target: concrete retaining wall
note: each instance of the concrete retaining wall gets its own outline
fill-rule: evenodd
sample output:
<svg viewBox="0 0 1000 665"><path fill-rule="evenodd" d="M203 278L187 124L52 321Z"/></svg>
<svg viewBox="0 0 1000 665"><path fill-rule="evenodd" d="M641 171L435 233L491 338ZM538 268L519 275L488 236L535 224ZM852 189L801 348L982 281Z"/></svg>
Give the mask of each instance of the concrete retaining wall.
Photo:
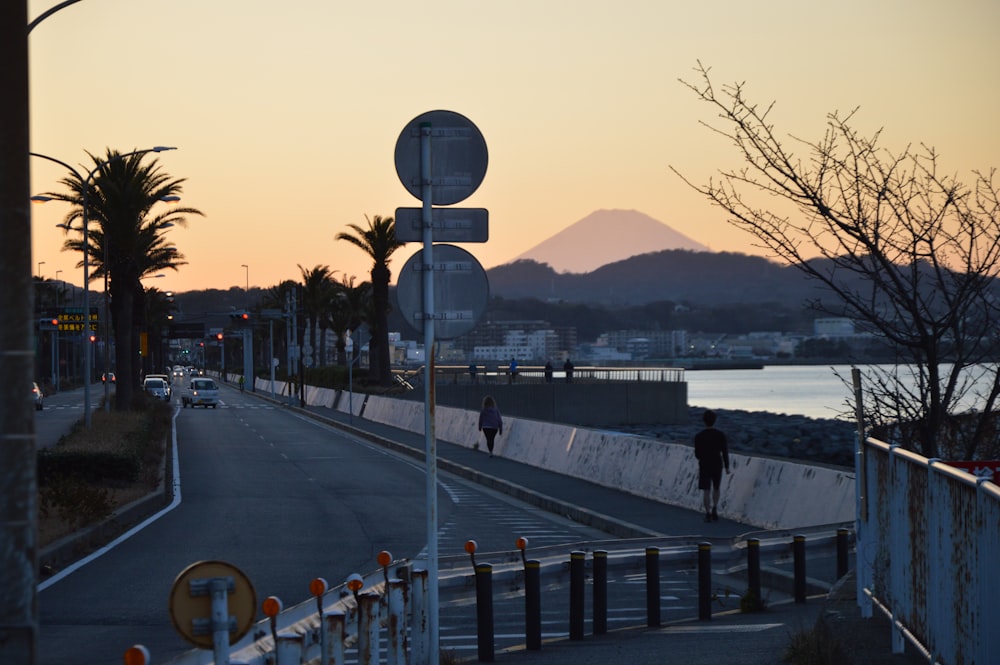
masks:
<svg viewBox="0 0 1000 665"><path fill-rule="evenodd" d="M691 446L591 429L505 416L504 434L497 439L495 452L503 457L692 510L702 511L702 494L697 488L697 464ZM731 474L724 475L720 511L725 517L768 529L790 529L854 521L855 513L854 472L775 459L731 454ZM364 418L414 432L423 432L424 404L419 402L370 395L364 409ZM437 439L470 448L484 443L477 427L478 411L437 406L435 424Z"/></svg>

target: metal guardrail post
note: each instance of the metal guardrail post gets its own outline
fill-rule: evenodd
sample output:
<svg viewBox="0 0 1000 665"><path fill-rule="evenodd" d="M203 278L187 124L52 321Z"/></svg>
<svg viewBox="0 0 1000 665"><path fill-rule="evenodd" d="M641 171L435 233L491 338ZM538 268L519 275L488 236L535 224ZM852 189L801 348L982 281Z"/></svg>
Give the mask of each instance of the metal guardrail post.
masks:
<svg viewBox="0 0 1000 665"><path fill-rule="evenodd" d="M839 528L837 531L837 580L847 575L849 569L848 540L849 531L845 528Z"/></svg>
<svg viewBox="0 0 1000 665"><path fill-rule="evenodd" d="M418 664L427 662L429 651L429 640L427 603L428 593L428 581L429 577L427 569L414 569L411 574L411 598L412 606L411 611L410 646L412 662Z"/></svg>
<svg viewBox="0 0 1000 665"><path fill-rule="evenodd" d="M358 665L379 665L379 614L380 596L372 592L358 594Z"/></svg>
<svg viewBox="0 0 1000 665"><path fill-rule="evenodd" d="M395 578L390 578L387 585L387 607L388 611L387 624L387 652L386 661L387 665L406 665L407 648L406 639L406 628L405 624L407 611L405 596L406 583L402 580Z"/></svg>
<svg viewBox="0 0 1000 665"><path fill-rule="evenodd" d="M645 552L646 589L647 627L657 627L661 625L660 608L659 550L655 547L646 547Z"/></svg>
<svg viewBox="0 0 1000 665"><path fill-rule="evenodd" d="M304 647L304 635L285 632L277 635L275 647L275 655L276 665L298 665L302 662L302 658Z"/></svg>
<svg viewBox="0 0 1000 665"><path fill-rule="evenodd" d="M794 583L794 601L797 603L806 603L806 556L805 551L806 539L804 535L797 535L793 537L793 561Z"/></svg>
<svg viewBox="0 0 1000 665"><path fill-rule="evenodd" d="M494 635L492 579L492 564L482 563L475 566L475 574L478 658L482 662L494 662Z"/></svg>
<svg viewBox="0 0 1000 665"><path fill-rule="evenodd" d="M345 661L346 614L341 611L334 611L323 614L323 651L321 657L321 665L342 665Z"/></svg>
<svg viewBox="0 0 1000 665"><path fill-rule="evenodd" d="M700 542L698 546L698 618L703 621L710 620L712 616L711 608L712 596L711 546L710 542Z"/></svg>
<svg viewBox="0 0 1000 665"><path fill-rule="evenodd" d="M541 650L541 607L540 560L527 560L524 565L525 569L525 626L526 650Z"/></svg>
<svg viewBox="0 0 1000 665"><path fill-rule="evenodd" d="M582 640L584 636L585 590L585 553L581 551L573 551L570 557L570 617L569 636L570 640Z"/></svg>
<svg viewBox="0 0 1000 665"><path fill-rule="evenodd" d="M593 635L607 634L607 611L608 553L604 550L593 551Z"/></svg>
<svg viewBox="0 0 1000 665"><path fill-rule="evenodd" d="M747 565L749 604L749 609L755 611L760 610L763 606L763 601L761 583L760 540L756 538L747 539Z"/></svg>

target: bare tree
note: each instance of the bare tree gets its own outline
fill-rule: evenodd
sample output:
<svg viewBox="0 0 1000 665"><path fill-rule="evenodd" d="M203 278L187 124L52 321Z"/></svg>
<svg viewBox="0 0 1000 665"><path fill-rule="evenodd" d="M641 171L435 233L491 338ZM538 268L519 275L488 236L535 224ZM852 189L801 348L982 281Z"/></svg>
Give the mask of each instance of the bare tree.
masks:
<svg viewBox="0 0 1000 665"><path fill-rule="evenodd" d="M852 318L862 330L881 336L897 353L897 365L864 367L866 418L877 434L930 457L973 459L998 455L995 406L1000 395L1000 371L997 364L1000 309L997 280L1000 265L1000 197L994 181L995 170L975 172L971 187L940 171L936 150L923 145L896 154L878 145L880 131L867 138L850 127L857 109L845 115L829 113L824 138L814 143L790 136L787 143L802 151L802 156L784 146L769 118L775 103L760 107L746 97L744 83L713 87L709 69L698 63L699 82L681 82L717 112L722 126L703 124L733 143L746 162L737 170L722 170L705 185L696 185L672 168L684 181L730 215L730 223L754 235L757 245L818 282L825 296L810 303L819 312Z"/></svg>

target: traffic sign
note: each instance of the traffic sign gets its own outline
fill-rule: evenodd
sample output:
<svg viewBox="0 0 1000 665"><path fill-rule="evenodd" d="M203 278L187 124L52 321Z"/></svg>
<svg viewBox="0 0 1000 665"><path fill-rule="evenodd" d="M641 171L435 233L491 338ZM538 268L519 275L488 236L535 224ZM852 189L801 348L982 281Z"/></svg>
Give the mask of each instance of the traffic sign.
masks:
<svg viewBox="0 0 1000 665"><path fill-rule="evenodd" d="M220 585L226 596L226 608L228 641L231 646L242 638L252 628L256 614L256 598L254 589L246 575L239 569L231 564L221 561L201 561L188 566L174 581L169 598L169 611L173 625L181 637L197 647L212 648L214 643L213 632L220 627L213 625L213 592L215 586Z"/></svg>
<svg viewBox="0 0 1000 665"><path fill-rule="evenodd" d="M488 241L488 210L484 208L433 208L431 219L432 234L435 242L453 242L482 243ZM423 240L423 210L419 208L396 208L395 213L395 232L396 240L402 242L419 242Z"/></svg>
<svg viewBox="0 0 1000 665"><path fill-rule="evenodd" d="M443 244L433 245L433 266L425 266L423 249L413 255L402 268L396 290L398 305L410 325L419 332L427 315L423 302L422 287L422 273L428 268L434 270L434 310L432 314L434 320L435 336L441 339L454 339L472 330L485 311L489 297L489 285L485 270L474 256L458 246Z"/></svg>
<svg viewBox="0 0 1000 665"><path fill-rule="evenodd" d="M404 187L418 200L423 201L421 163L421 136L424 131L429 132L433 158L431 162L432 205L451 205L466 199L477 189L484 179L488 162L486 142L482 134L472 121L460 114L452 111L436 110L419 115L408 123L399 136L395 148L395 164L397 173Z"/></svg>

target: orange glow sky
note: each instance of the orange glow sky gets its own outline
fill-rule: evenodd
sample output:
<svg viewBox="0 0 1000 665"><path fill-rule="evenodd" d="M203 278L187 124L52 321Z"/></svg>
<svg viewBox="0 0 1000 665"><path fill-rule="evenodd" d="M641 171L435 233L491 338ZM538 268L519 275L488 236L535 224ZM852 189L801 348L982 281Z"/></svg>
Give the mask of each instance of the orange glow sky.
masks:
<svg viewBox="0 0 1000 665"><path fill-rule="evenodd" d="M874 0L680 3L670 0L454 0L351 2L327 0L84 0L47 18L30 33L31 149L79 166L109 147L123 152L165 144L179 149L157 156L166 174L185 179L183 203L206 214L168 232L189 263L152 284L164 291L245 286L270 287L319 264L367 280L370 263L358 249L333 237L350 223L365 224L364 215L393 215L396 207L419 205L399 183L393 161L394 144L406 123L427 110L448 109L469 117L485 135L490 165L480 190L460 205L490 209L490 242L465 246L487 268L503 264L598 208L638 209L717 251L755 252L746 236L669 171L670 164L698 183L719 169L738 167L740 158L722 138L698 124L714 117L677 79L696 81L696 60L711 67L716 85L744 80L752 100L778 103L773 118L780 134L815 140L823 135L827 113L861 107L853 126L867 134L884 127L882 144L894 151L924 142L942 153L944 169L971 183L971 171L1000 165L1000 39L1000 4L993 0ZM61 251L65 203L33 207L33 261L44 277L80 283L79 255ZM52 191L66 170L33 157L32 191ZM393 278L419 245L410 244L392 258ZM59 2L30 0L30 20Z"/></svg>

